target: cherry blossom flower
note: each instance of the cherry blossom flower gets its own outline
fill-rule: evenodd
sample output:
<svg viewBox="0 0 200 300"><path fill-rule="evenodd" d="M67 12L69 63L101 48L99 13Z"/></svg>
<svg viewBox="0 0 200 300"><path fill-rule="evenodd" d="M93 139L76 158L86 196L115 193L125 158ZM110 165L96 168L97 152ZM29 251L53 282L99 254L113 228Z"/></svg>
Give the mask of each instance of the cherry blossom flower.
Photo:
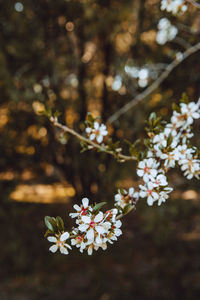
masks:
<svg viewBox="0 0 200 300"><path fill-rule="evenodd" d="M158 206L160 206L163 202L167 202L166 201L169 197L168 193L169 194L173 189L171 187L167 187L159 193Z"/></svg>
<svg viewBox="0 0 200 300"><path fill-rule="evenodd" d="M200 118L200 114L199 105L193 102L188 103L190 104L181 103L180 105L181 109L181 113L185 116L187 126L192 124L194 119L198 119Z"/></svg>
<svg viewBox="0 0 200 300"><path fill-rule="evenodd" d="M162 186L167 186L168 184L166 176L163 174L159 174L155 177L151 177L150 175L151 182L152 182L154 187L158 187L160 186L164 187Z"/></svg>
<svg viewBox="0 0 200 300"><path fill-rule="evenodd" d="M127 204L131 204L134 205L138 199L139 198L139 194L136 192L135 191L133 187L131 188L129 188L128 192L124 190L123 189L123 194L119 189L118 194L115 195L115 205L120 207L122 210Z"/></svg>
<svg viewBox="0 0 200 300"><path fill-rule="evenodd" d="M106 128L106 125L102 124L101 125L97 122L94 122L94 128L88 127L86 128L86 132L89 136L90 140L95 140L95 138L98 143L102 143L104 136L105 136L109 133L108 132Z"/></svg>
<svg viewBox="0 0 200 300"><path fill-rule="evenodd" d="M50 236L46 239L50 242L56 243L50 247L49 250L50 251L54 253L55 253L59 248L61 253L67 255L68 253L68 249L66 248L72 249L71 246L64 242L70 237L68 236L70 236L68 232L65 232L59 236L55 237L56 236Z"/></svg>
<svg viewBox="0 0 200 300"><path fill-rule="evenodd" d="M85 215L92 210L91 206L89 206L89 199L87 198L83 198L82 201L82 205L80 206L76 204L73 206L74 208L77 212L75 213L71 213L68 215L72 218L78 217L79 215L83 216L81 215Z"/></svg>
<svg viewBox="0 0 200 300"><path fill-rule="evenodd" d="M188 156L184 159L180 160L179 164L181 165L181 170L184 171L184 177L185 175L187 179L192 179L194 176L199 179L200 175L200 160L198 159L194 159L192 155L186 155Z"/></svg>
<svg viewBox="0 0 200 300"><path fill-rule="evenodd" d="M182 13L186 11L187 9L187 5L185 5L185 1L183 0L161 0L161 10L166 10L168 12L172 12L173 14L177 14L178 12L182 12Z"/></svg>
<svg viewBox="0 0 200 300"><path fill-rule="evenodd" d="M140 188L140 196L143 198L147 198L147 204L150 206L152 206L154 202L158 200L159 199L159 195L157 191L154 189L154 185L153 183L149 181L145 186L141 185L139 186Z"/></svg>
<svg viewBox="0 0 200 300"><path fill-rule="evenodd" d="M146 182L150 181L149 180L149 177L150 175L154 177L157 175L158 171L157 169L159 165L159 162L152 158L147 158L149 159L144 159L144 160L139 162L137 171L137 175L144 178L142 179Z"/></svg>
<svg viewBox="0 0 200 300"><path fill-rule="evenodd" d="M168 41L170 41L174 39L178 32L178 29L174 26L171 23L167 18L161 18L158 24L158 30L156 38L157 43L163 45Z"/></svg>

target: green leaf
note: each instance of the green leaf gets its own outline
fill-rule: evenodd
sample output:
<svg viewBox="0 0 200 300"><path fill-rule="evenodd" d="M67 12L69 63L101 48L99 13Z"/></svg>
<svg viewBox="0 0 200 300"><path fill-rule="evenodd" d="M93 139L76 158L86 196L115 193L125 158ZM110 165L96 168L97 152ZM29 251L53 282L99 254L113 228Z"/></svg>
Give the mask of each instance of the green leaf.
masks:
<svg viewBox="0 0 200 300"><path fill-rule="evenodd" d="M180 101L183 103L189 104L187 103L189 103L189 99L186 93L183 93Z"/></svg>
<svg viewBox="0 0 200 300"><path fill-rule="evenodd" d="M131 211L135 209L135 205L134 207L132 204L128 204L124 207L123 214L124 215L125 215L129 213Z"/></svg>
<svg viewBox="0 0 200 300"><path fill-rule="evenodd" d="M60 231L64 231L64 224L63 219L59 216L57 216L56 219L57 226L59 230Z"/></svg>
<svg viewBox="0 0 200 300"><path fill-rule="evenodd" d="M53 232L54 232L54 228L51 222L51 217L49 216L45 216L44 220L45 222L45 224L50 231Z"/></svg>
<svg viewBox="0 0 200 300"><path fill-rule="evenodd" d="M48 228L44 235L45 239L49 234L52 234L52 230L51 232Z"/></svg>
<svg viewBox="0 0 200 300"><path fill-rule="evenodd" d="M102 207L107 203L105 202L101 202L97 204L93 207L93 211L95 212L101 209L101 207Z"/></svg>
<svg viewBox="0 0 200 300"><path fill-rule="evenodd" d="M154 112L152 112L149 117L149 121L151 122L155 120L156 118L156 113Z"/></svg>

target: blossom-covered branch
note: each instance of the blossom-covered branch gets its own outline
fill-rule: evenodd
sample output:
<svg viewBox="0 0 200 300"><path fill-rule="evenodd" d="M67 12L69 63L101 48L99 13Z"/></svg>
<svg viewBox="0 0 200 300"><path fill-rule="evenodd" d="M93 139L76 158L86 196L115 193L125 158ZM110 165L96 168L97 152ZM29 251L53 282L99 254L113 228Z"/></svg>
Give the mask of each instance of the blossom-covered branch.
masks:
<svg viewBox="0 0 200 300"><path fill-rule="evenodd" d="M163 73L147 88L142 92L140 93L134 98L123 106L108 118L107 122L111 124L112 123L116 121L119 117L127 112L131 109L136 105L142 101L159 87L161 83L165 80L174 69L187 58L193 54L200 50L200 42L195 45L189 48L183 53L182 53L181 57L176 58L168 65Z"/></svg>
<svg viewBox="0 0 200 300"><path fill-rule="evenodd" d="M55 117L51 116L50 120L54 125L55 126L61 129L62 129L63 132L68 133L76 137L76 138L84 143L84 145L88 145L88 149L96 149L101 152L105 152L117 158L121 162L133 160L137 160L137 157L133 155L130 156L122 154L121 152L121 148L112 149L112 151L109 146L104 144L97 144L97 142L94 142L92 138L94 134L94 138L95 137L95 133L92 132L92 129L89 130L89 127L86 128L86 132L92 137L90 138L88 138L80 134L74 130L70 128L65 125L60 124L57 119L57 117ZM96 131L97 135L97 141L98 139L98 133L100 129L98 128L94 128L94 132ZM94 122L94 126L96 126L97 122ZM102 138L101 141L102 143ZM91 132L91 136L90 134Z"/></svg>
<svg viewBox="0 0 200 300"><path fill-rule="evenodd" d="M185 177L190 180L194 177L200 180L200 152L196 147L192 146L190 140L193 136L192 129L192 125L195 120L200 118L200 98L197 103L189 102L186 96L183 96L180 106L173 104L173 112L170 123L164 124L159 116L158 118L155 113L150 114L147 130L148 138L144 141L145 149L141 154L141 158L137 166L137 175L143 180L136 191L132 186L128 191L120 188L114 198L114 207L104 212L100 209L107 203L103 202L93 205L89 203L89 198L83 198L81 205L74 204L75 212L68 214L71 218L75 219L75 225L71 231L66 231L62 217L45 217L45 223L48 229L45 234L49 242L54 243L49 249L53 253L59 249L62 254L68 254L68 250L73 246L79 249L81 253L86 250L89 255L100 248L106 251L108 243L113 244L122 233L121 227L122 223L120 219L125 215L135 209L136 205L140 198L146 198L147 204L151 206L155 203L160 205L167 200L173 188L169 186L167 173L171 168L180 167ZM56 117L50 117L54 125L75 136L79 139L100 150L98 144L92 141L96 139L98 143L102 143L104 137L107 133L106 126L98 123L91 118L87 125L86 131L89 135L89 139L86 138L69 128L58 123Z"/></svg>

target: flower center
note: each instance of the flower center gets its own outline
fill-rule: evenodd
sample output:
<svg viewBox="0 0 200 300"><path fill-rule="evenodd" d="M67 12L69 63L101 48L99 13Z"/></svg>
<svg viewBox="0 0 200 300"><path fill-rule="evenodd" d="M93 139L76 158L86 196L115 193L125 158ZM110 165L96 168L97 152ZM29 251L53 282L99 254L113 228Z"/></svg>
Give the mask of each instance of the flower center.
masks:
<svg viewBox="0 0 200 300"><path fill-rule="evenodd" d="M149 173L150 168L146 166L144 169L145 174L146 173Z"/></svg>
<svg viewBox="0 0 200 300"><path fill-rule="evenodd" d="M91 221L89 225L91 228L94 228L96 224L94 221Z"/></svg>
<svg viewBox="0 0 200 300"><path fill-rule="evenodd" d="M147 190L147 192L150 196L152 194L152 190Z"/></svg>

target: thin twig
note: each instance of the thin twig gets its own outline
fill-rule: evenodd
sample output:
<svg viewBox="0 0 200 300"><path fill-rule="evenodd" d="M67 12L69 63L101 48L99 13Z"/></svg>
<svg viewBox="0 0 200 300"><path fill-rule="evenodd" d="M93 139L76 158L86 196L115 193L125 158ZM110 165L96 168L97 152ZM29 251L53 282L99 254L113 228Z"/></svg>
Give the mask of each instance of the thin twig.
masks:
<svg viewBox="0 0 200 300"><path fill-rule="evenodd" d="M100 145L81 135L72 129L64 125L60 124L57 120L57 118L51 117L50 120L54 125L55 126L61 129L65 132L70 134L74 136L79 140L84 142L85 143L102 152L105 152L113 156L121 161L121 162L133 160L137 160L137 157L133 156L129 156L121 154L122 153L117 153L113 151L109 150L106 149L106 146Z"/></svg>
<svg viewBox="0 0 200 300"><path fill-rule="evenodd" d="M200 4L198 3L194 0L186 0L187 2L191 4L196 8L200 9Z"/></svg>
<svg viewBox="0 0 200 300"><path fill-rule="evenodd" d="M118 119L118 118L136 105L149 95L160 86L160 85L169 75L178 65L188 57L196 52L200 50L200 42L195 45L187 49L182 55L181 59L175 59L167 66L165 70L161 75L161 76L156 79L151 85L142 92L140 93L134 98L129 102L122 107L112 115L108 118L107 123L112 123Z"/></svg>

